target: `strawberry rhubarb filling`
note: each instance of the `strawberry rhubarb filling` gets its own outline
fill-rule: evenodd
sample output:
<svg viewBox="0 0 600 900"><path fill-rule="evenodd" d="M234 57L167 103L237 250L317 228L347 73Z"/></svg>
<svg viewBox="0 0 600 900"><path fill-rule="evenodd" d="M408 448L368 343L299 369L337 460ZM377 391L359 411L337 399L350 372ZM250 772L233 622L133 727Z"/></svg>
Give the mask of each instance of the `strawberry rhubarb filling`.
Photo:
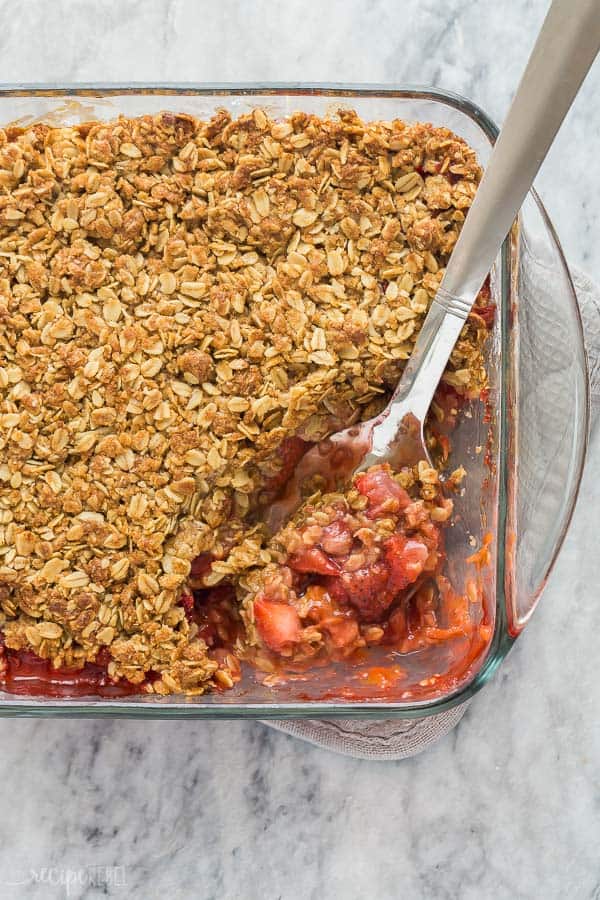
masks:
<svg viewBox="0 0 600 900"><path fill-rule="evenodd" d="M467 637L477 624L470 614L469 601L454 594L441 572L444 560L443 530L453 510L452 500L441 493L437 472L423 461L417 467L394 474L388 466L377 466L357 475L347 493L316 496L305 503L295 519L271 540L271 551L276 560L249 577L243 614L250 642L244 656L268 671L270 664L295 665L321 659L343 660L371 645L384 645L404 653L461 635Z"/></svg>

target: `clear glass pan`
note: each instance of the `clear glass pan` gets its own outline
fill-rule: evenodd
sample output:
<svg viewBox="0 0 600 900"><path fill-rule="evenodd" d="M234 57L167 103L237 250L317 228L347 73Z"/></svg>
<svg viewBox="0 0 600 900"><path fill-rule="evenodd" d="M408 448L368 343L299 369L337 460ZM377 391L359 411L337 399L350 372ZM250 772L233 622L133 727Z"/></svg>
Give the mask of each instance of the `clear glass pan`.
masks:
<svg viewBox="0 0 600 900"><path fill-rule="evenodd" d="M581 322L574 289L558 240L539 199L531 193L491 275L493 296L499 310L489 351L491 436L485 465L484 454L475 451L489 439L481 408L473 408L473 418L462 421L454 437L453 462L464 464L469 474L468 489L458 508L458 524L448 539L453 581L464 579L468 533L480 539L487 530L492 532L493 561L484 585L494 612L494 634L486 653L452 693L421 701L394 699L359 701L321 699L325 694L343 696L344 675L336 672L331 683L319 682L320 674L300 686L273 691L247 679L232 692L191 699L150 696L115 700L23 698L0 692L0 716L237 717L413 717L436 713L464 701L482 687L498 666L532 612L564 538L576 500L587 445L588 413L588 380ZM480 108L458 95L422 88L290 84L284 85L134 85L0 86L0 123L24 125L39 119L57 124L170 111L209 117L221 106L238 115L260 105L279 118L299 110L321 114L334 112L341 106L354 108L365 120L400 118L446 126L467 140L485 166L498 129Z"/></svg>

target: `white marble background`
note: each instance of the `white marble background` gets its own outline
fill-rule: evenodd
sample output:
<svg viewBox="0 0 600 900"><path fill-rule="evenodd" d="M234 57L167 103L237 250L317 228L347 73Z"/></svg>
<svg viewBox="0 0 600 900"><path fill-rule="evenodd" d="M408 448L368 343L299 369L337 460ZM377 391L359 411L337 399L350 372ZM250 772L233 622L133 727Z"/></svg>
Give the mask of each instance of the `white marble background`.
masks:
<svg viewBox="0 0 600 900"><path fill-rule="evenodd" d="M452 900L600 898L600 683L597 675L600 561L598 550L600 449L596 441L571 535L535 618L491 685L474 702L458 729L424 756L400 763L368 763L336 757L249 722L0 721L0 900L101 896L212 900L344 900L348 898ZM0 0L0 82L279 80L420 83L449 88L470 96L500 122L547 6L545 0L255 0ZM570 259L600 280L600 64L596 64L537 181ZM72 882L89 880L93 866L119 868L96 873L97 888Z"/></svg>

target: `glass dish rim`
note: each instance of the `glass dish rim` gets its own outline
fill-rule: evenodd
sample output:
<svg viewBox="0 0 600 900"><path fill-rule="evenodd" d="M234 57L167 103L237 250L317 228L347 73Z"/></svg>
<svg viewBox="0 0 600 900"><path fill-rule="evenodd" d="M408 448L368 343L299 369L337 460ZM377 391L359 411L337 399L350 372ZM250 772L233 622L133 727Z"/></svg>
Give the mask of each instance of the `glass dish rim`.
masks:
<svg viewBox="0 0 600 900"><path fill-rule="evenodd" d="M506 392L502 389L499 416L499 441L498 546L496 580L496 624L493 638L481 667L471 681L445 697L405 704L382 702L341 702L236 703L219 705L197 701L165 703L97 699L81 703L76 700L16 699L0 700L0 717L49 716L71 718L94 717L153 718L204 718L208 719L341 717L350 718L416 718L440 713L468 700L484 686L505 657L519 634L509 632L506 613L505 546L508 466L506 438ZM479 126L492 145L500 130L487 113L471 100L455 92L420 85L364 84L325 82L222 82L210 83L178 82L135 82L29 83L0 83L0 99L11 97L110 96L128 95L201 96L308 96L312 94L348 98L386 97L436 101L464 113ZM541 593L562 546L576 505L587 449L590 411L589 379L581 316L571 275L558 236L536 191L532 189L530 194L554 242L566 274L583 354L584 378L584 419L576 467L576 488L560 534L537 596ZM501 331L501 362L503 387L508 381L508 299L511 254L509 234L501 250L503 321Z"/></svg>

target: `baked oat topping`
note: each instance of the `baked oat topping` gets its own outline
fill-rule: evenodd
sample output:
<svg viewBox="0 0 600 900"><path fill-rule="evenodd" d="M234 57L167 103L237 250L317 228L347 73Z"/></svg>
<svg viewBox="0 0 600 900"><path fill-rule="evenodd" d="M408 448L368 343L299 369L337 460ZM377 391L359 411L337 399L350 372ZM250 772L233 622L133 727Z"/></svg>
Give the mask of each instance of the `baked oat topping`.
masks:
<svg viewBox="0 0 600 900"><path fill-rule="evenodd" d="M0 130L0 624L6 648L33 652L58 668L79 667L105 657L109 675L163 693L232 686L238 661L209 647L196 618L185 614L190 587L237 586L275 560L257 511L280 486L304 447L334 431L379 412L398 378L442 275L481 175L473 150L447 129L399 121L366 123L350 110L326 119L300 112L281 122L258 109L235 120L222 109L209 122L173 113L63 127L41 124ZM484 298L466 324L443 379L452 396L478 396L486 384L483 349L490 309ZM234 600L242 609L246 590L240 586Z"/></svg>

